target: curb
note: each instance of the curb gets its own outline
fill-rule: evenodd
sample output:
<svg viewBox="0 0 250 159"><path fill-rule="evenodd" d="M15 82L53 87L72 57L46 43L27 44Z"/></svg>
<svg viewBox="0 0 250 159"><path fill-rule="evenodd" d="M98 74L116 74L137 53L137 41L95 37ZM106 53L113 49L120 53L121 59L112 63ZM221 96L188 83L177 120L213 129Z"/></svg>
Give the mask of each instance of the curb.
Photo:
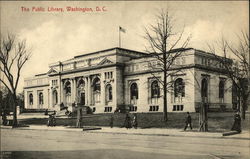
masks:
<svg viewBox="0 0 250 159"><path fill-rule="evenodd" d="M143 133L137 132L139 133L131 132L113 132L97 131L94 130L102 130L102 128L92 128L86 127L85 129L83 128L73 128L61 127L64 129L48 129L44 128L40 129L29 127L18 127L20 128L15 128L13 129L24 130L35 130L52 131L70 131L91 133L108 134L115 134L120 135L118 134L127 135L137 135L154 136L165 136L180 137L203 138L207 138L224 139L229 139L246 140L250 140L250 138L244 137L223 136L222 132L221 135L222 136L202 136L200 135L196 136L192 136L185 134L187 135L167 133L166 134L160 133L162 134L156 133ZM2 127L1 125L0 129L12 129L12 127L10 126Z"/></svg>
<svg viewBox="0 0 250 159"><path fill-rule="evenodd" d="M240 137L228 137L227 135L227 137L220 135L222 136L194 136L184 135L168 134L158 134L154 133L156 134L138 133L131 133L115 132L101 132L91 131L87 133L97 133L112 134L119 134L134 135L138 135L153 136L165 136L180 137L198 138L209 138L224 139L231 139L246 140L250 140L250 138Z"/></svg>

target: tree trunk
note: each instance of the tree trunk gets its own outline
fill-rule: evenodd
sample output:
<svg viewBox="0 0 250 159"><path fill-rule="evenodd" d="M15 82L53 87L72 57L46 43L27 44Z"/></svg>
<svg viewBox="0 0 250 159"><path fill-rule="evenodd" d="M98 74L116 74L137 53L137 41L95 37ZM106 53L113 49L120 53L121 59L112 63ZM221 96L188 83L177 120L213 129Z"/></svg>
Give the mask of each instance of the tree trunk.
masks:
<svg viewBox="0 0 250 159"><path fill-rule="evenodd" d="M237 108L237 112L238 110L240 113L241 109L241 97L239 93L238 94Z"/></svg>
<svg viewBox="0 0 250 159"><path fill-rule="evenodd" d="M243 120L245 120L245 114L247 106L247 99L242 98L242 103L241 101L242 105L241 114Z"/></svg>
<svg viewBox="0 0 250 159"><path fill-rule="evenodd" d="M14 105L13 110L13 121L12 128L13 128L17 127L18 123L17 122L17 109L16 111L17 105L17 98L15 93L14 92L12 96L13 96Z"/></svg>
<svg viewBox="0 0 250 159"><path fill-rule="evenodd" d="M167 121L168 120L167 113L167 93L166 84L164 80L164 86L162 87L164 87L163 91L164 89L164 95L163 100L164 112L163 110L164 116L164 121Z"/></svg>
<svg viewBox="0 0 250 159"><path fill-rule="evenodd" d="M208 118L207 114L208 110L208 106L204 99L204 98L203 96L201 105L200 107L199 118L199 122L200 128L199 126L199 131L203 132L207 132L208 130Z"/></svg>
<svg viewBox="0 0 250 159"><path fill-rule="evenodd" d="M205 119L204 117L205 123L205 128L204 128L206 133L207 131L208 133L208 105L206 102L204 105L204 115Z"/></svg>
<svg viewBox="0 0 250 159"><path fill-rule="evenodd" d="M164 96L163 99L164 115L164 120L166 123L168 119L167 114L167 61L166 56L166 52L165 50L163 54L164 68L164 75L163 84L163 88L164 94L163 92Z"/></svg>

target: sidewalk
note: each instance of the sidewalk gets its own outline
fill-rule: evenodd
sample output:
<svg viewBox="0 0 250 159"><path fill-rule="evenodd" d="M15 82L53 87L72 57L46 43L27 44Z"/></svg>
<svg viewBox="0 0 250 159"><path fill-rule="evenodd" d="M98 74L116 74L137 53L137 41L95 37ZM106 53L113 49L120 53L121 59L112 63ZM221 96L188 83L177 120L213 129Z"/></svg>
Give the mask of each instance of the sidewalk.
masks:
<svg viewBox="0 0 250 159"><path fill-rule="evenodd" d="M141 128L135 129L117 128L102 127L102 129L100 130L89 131L89 132L94 133L104 133L123 134L144 135L159 136L172 136L187 137L191 137L210 138L228 138L243 139L250 140L250 132L248 131L243 131L242 133L229 136L222 136L222 133L214 132L199 132L195 130L191 131L184 131L181 129L171 129L157 128L139 129Z"/></svg>
<svg viewBox="0 0 250 159"><path fill-rule="evenodd" d="M139 129L141 128L135 129L118 128L116 127L112 128L108 127L96 127L88 126L84 127L84 131L83 132L83 128L76 128L60 126L52 127L48 127L44 125L31 125L28 127L20 127L15 129L30 130L35 130L56 131L72 131L90 133L100 133L117 134L138 135L160 136L169 136L184 137L188 137L209 138L221 138L228 139L226 138L235 139L250 140L250 132L248 131L243 131L242 133L229 136L222 136L222 133L212 132L198 132L194 130L192 131L184 131L181 129L163 129L157 128ZM11 126L2 126L1 124L1 129L11 129ZM97 128L102 128L99 130L92 130L90 129L95 129Z"/></svg>

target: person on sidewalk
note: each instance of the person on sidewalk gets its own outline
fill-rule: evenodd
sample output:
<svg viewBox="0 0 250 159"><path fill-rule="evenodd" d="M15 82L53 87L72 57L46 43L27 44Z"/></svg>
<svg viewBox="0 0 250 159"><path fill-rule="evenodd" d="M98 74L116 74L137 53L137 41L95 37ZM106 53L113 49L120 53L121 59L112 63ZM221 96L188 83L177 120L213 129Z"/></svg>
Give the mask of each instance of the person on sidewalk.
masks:
<svg viewBox="0 0 250 159"><path fill-rule="evenodd" d="M125 118L124 127L128 128L127 129L131 128L131 119L128 113L127 113Z"/></svg>
<svg viewBox="0 0 250 159"><path fill-rule="evenodd" d="M241 133L241 118L239 112L237 112L234 116L234 123L231 129L233 131L238 131L236 132Z"/></svg>
<svg viewBox="0 0 250 159"><path fill-rule="evenodd" d="M82 110L79 106L77 109L77 116L76 127L79 128L83 127L82 122Z"/></svg>
<svg viewBox="0 0 250 159"><path fill-rule="evenodd" d="M7 118L7 114L5 108L2 112L2 123L5 127L6 126L8 122Z"/></svg>
<svg viewBox="0 0 250 159"><path fill-rule="evenodd" d="M54 115L52 114L50 114L48 119L47 126L56 126L56 120Z"/></svg>
<svg viewBox="0 0 250 159"><path fill-rule="evenodd" d="M190 115L188 111L187 113L186 120L185 119L185 124L184 131L186 131L187 127L190 126L191 131L192 129L192 120Z"/></svg>
<svg viewBox="0 0 250 159"><path fill-rule="evenodd" d="M114 118L112 113L110 120L110 127L113 128L113 124Z"/></svg>
<svg viewBox="0 0 250 159"><path fill-rule="evenodd" d="M136 130L138 125L137 118L137 114L135 113L133 117L133 119L132 123L133 123L132 125Z"/></svg>

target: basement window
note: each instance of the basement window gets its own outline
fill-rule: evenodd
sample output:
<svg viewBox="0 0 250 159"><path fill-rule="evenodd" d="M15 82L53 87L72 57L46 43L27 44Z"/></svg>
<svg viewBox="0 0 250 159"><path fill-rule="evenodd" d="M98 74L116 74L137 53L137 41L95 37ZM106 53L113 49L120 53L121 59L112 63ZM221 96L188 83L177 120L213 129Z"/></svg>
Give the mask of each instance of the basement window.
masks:
<svg viewBox="0 0 250 159"><path fill-rule="evenodd" d="M173 111L183 111L184 107L184 105L173 105Z"/></svg>
<svg viewBox="0 0 250 159"><path fill-rule="evenodd" d="M136 112L137 110L137 106L130 106L129 109L129 111Z"/></svg>
<svg viewBox="0 0 250 159"><path fill-rule="evenodd" d="M157 105L155 106L150 106L149 111L159 111L159 106Z"/></svg>
<svg viewBox="0 0 250 159"><path fill-rule="evenodd" d="M105 107L104 112L111 112L112 111L112 107Z"/></svg>

